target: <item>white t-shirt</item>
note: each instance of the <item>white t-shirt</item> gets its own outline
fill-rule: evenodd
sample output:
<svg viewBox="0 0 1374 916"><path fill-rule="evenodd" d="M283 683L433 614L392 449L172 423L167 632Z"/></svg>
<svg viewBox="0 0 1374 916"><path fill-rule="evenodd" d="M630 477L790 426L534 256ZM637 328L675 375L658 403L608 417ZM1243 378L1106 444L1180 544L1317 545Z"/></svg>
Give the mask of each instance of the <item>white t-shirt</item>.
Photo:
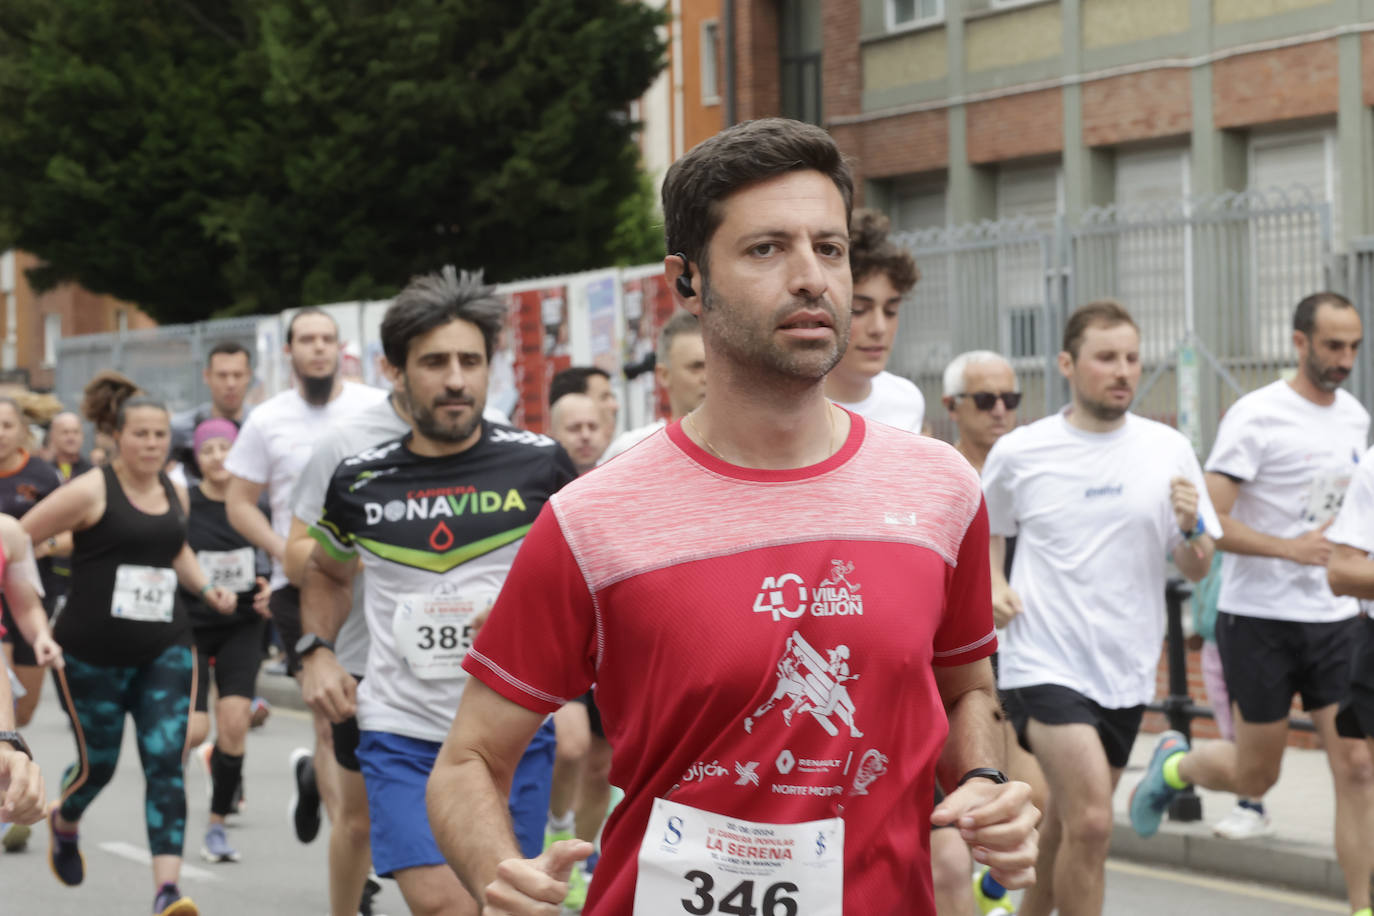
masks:
<svg viewBox="0 0 1374 916"><path fill-rule="evenodd" d="M986 460L982 476L991 535L1018 536L1010 584L1023 601L1024 612L1012 620L999 647L999 686L1005 689L1050 684L1066 686L1108 708L1127 708L1149 702L1155 695L1157 666L1166 624L1164 594L1167 556L1184 539L1170 504L1170 480L1183 475L1198 488L1200 517L1208 534L1219 536L1221 529L1205 489L1202 472L1186 438L1168 426L1129 413L1123 426L1109 433L1090 433L1072 426L1062 412L1009 432L995 443Z"/></svg>
<svg viewBox="0 0 1374 916"><path fill-rule="evenodd" d="M289 532L291 516L291 495L296 478L308 460L316 442L330 426L386 398L387 391L351 382L344 382L340 394L324 405L314 406L305 401L294 387L277 394L256 408L244 423L225 461L225 467L236 476L268 487L273 531L285 538ZM288 584L282 565L274 559L271 586L276 589Z"/></svg>
<svg viewBox="0 0 1374 916"><path fill-rule="evenodd" d="M1326 533L1327 539L1334 543L1346 545L1374 555L1374 448L1364 454L1346 491L1340 511ZM1366 615L1374 616L1374 602L1361 600L1360 605Z"/></svg>
<svg viewBox="0 0 1374 916"><path fill-rule="evenodd" d="M1292 539L1334 517L1367 443L1370 415L1349 392L1338 390L1333 405L1322 407L1301 396L1286 381L1277 381L1241 397L1223 417L1206 469L1242 481L1230 516L1263 534ZM1278 558L1228 553L1224 555L1218 610L1251 617L1304 622L1333 622L1354 616L1360 611L1354 598L1338 598L1330 591L1324 567L1304 565Z"/></svg>
<svg viewBox="0 0 1374 916"><path fill-rule="evenodd" d="M658 431L665 428L667 422L663 419L659 419L650 424L625 431L614 439L596 463L600 465L630 449Z"/></svg>
<svg viewBox="0 0 1374 916"><path fill-rule="evenodd" d="M316 525L323 513L326 493L334 472L345 459L371 446L381 444L405 435L411 428L397 412L389 399L384 399L331 426L316 444L308 461L295 483L291 498L293 514L308 526ZM355 676L365 676L370 640L364 608L364 572L355 574L352 609L335 639L335 653L342 667Z"/></svg>
<svg viewBox="0 0 1374 916"><path fill-rule="evenodd" d="M884 370L872 378L870 394L860 402L850 403L835 401L837 404L872 420L920 434L924 422L925 400L915 383Z"/></svg>

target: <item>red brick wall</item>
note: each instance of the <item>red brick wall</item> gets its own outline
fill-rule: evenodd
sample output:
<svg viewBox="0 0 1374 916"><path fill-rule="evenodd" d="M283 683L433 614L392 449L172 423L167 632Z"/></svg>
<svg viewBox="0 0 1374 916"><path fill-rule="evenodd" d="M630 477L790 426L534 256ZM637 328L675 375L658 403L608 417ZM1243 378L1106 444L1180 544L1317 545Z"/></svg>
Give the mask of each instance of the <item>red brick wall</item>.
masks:
<svg viewBox="0 0 1374 916"><path fill-rule="evenodd" d="M1213 73L1214 125L1220 128L1237 127L1332 113L1338 110L1338 48L1336 38L1325 41L1244 55L1216 62Z"/></svg>
<svg viewBox="0 0 1374 916"><path fill-rule="evenodd" d="M741 0L736 7L736 50L737 116L740 121L777 115L780 108L780 80L778 14L776 0Z"/></svg>
<svg viewBox="0 0 1374 916"><path fill-rule="evenodd" d="M969 161L981 164L1061 151L1063 136L1063 105L1061 89L1049 89L970 104L967 109L967 144Z"/></svg>
<svg viewBox="0 0 1374 916"><path fill-rule="evenodd" d="M861 112L861 62L859 36L860 7L859 0L828 0L822 6L822 26L823 38L822 71L823 115L826 119Z"/></svg>
<svg viewBox="0 0 1374 916"><path fill-rule="evenodd" d="M1192 649L1186 653L1189 694L1195 704L1202 706L1210 706L1205 689L1202 675L1200 650ZM1192 719L1191 732L1195 738L1219 738L1215 723L1210 718ZM1291 730L1288 733L1288 746L1311 749L1319 747L1315 733ZM1168 670L1167 653L1161 653L1158 669L1156 696L1162 698L1168 695ZM1166 718L1161 713L1147 713L1142 724L1142 732L1157 733L1166 730L1168 726ZM1295 698L1291 716L1297 718L1307 718Z"/></svg>
<svg viewBox="0 0 1374 916"><path fill-rule="evenodd" d="M856 173L865 178L882 178L946 168L949 154L948 111L942 109L898 116L834 129L836 140L846 154L856 157Z"/></svg>
<svg viewBox="0 0 1374 916"><path fill-rule="evenodd" d="M1185 134L1191 131L1191 97L1189 72L1185 69L1168 69L1132 74L1086 83L1082 89L1083 141L1087 146L1106 146L1137 140Z"/></svg>

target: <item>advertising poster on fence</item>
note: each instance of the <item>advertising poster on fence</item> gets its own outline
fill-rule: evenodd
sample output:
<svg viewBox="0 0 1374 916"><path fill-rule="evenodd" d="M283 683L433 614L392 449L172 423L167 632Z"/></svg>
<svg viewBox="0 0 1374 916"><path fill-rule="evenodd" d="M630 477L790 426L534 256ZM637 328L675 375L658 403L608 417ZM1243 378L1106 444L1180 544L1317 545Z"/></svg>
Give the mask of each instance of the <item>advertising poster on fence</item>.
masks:
<svg viewBox="0 0 1374 916"><path fill-rule="evenodd" d="M503 288L508 298L510 314L515 330L510 334L514 379L518 394L516 405L510 413L512 421L523 428L541 432L546 429L549 385L554 373L571 365L570 332L567 304L567 289L565 285L513 285Z"/></svg>
<svg viewBox="0 0 1374 916"><path fill-rule="evenodd" d="M586 295L591 364L609 373L613 384L620 378L621 356L619 351L616 316L617 278L615 273L590 280L586 286Z"/></svg>
<svg viewBox="0 0 1374 916"><path fill-rule="evenodd" d="M660 264L645 267L628 269L624 273L622 297L625 329L622 348L626 383L625 410L629 429L647 424L666 412L658 403L660 397L650 359L656 348L658 333L674 307Z"/></svg>

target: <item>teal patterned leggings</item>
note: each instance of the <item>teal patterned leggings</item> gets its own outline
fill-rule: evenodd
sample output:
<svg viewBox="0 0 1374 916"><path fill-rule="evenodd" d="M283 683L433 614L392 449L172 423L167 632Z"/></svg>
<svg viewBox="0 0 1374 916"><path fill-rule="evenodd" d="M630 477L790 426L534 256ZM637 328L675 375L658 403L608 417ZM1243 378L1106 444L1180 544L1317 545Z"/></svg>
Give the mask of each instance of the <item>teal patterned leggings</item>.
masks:
<svg viewBox="0 0 1374 916"><path fill-rule="evenodd" d="M182 855L186 810L182 756L187 732L192 682L192 649L174 645L152 661L135 667L89 665L67 654L65 670L53 672L62 703L74 727L78 757L63 777L60 816L70 822L76 823L115 773L126 713L132 716L146 784L145 815L151 855Z"/></svg>

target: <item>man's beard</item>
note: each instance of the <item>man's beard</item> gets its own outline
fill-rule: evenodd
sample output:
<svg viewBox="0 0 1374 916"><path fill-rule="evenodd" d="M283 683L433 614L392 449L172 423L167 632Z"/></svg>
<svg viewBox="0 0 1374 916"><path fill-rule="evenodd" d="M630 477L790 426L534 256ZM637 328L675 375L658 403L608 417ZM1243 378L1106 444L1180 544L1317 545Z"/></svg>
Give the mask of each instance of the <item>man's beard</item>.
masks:
<svg viewBox="0 0 1374 916"><path fill-rule="evenodd" d="M463 443L480 427L484 403L478 403L475 397L448 393L429 405L421 406L406 386L405 399L408 404L412 419L418 432L429 440L451 444ZM470 419L447 425L438 420L437 408L463 402L474 410Z"/></svg>
<svg viewBox="0 0 1374 916"><path fill-rule="evenodd" d="M1332 393L1339 389L1347 377L1348 373L1336 367L1324 367L1318 360L1314 352L1309 352L1306 362L1306 373L1314 385L1320 390L1327 393Z"/></svg>
<svg viewBox="0 0 1374 916"><path fill-rule="evenodd" d="M1078 399L1085 411L1098 421L1111 422L1119 419L1129 412L1131 404L1129 401L1125 406L1118 406L1102 401L1092 399L1080 394Z"/></svg>
<svg viewBox="0 0 1374 916"><path fill-rule="evenodd" d="M303 391L303 398L310 404L314 406L321 406L328 403L333 393L336 379L335 373L325 376L312 376L300 375Z"/></svg>
<svg viewBox="0 0 1374 916"><path fill-rule="evenodd" d="M703 322L715 319L716 341L742 366L795 380L819 381L839 362L848 344L850 324L849 313L842 314L825 298L810 300L797 299L775 310L763 332L757 334L754 328L739 319L743 309L715 296L707 284L703 294ZM796 348L777 347L772 338L773 332L788 316L802 309L821 309L829 315L835 336L835 341L799 341Z"/></svg>

